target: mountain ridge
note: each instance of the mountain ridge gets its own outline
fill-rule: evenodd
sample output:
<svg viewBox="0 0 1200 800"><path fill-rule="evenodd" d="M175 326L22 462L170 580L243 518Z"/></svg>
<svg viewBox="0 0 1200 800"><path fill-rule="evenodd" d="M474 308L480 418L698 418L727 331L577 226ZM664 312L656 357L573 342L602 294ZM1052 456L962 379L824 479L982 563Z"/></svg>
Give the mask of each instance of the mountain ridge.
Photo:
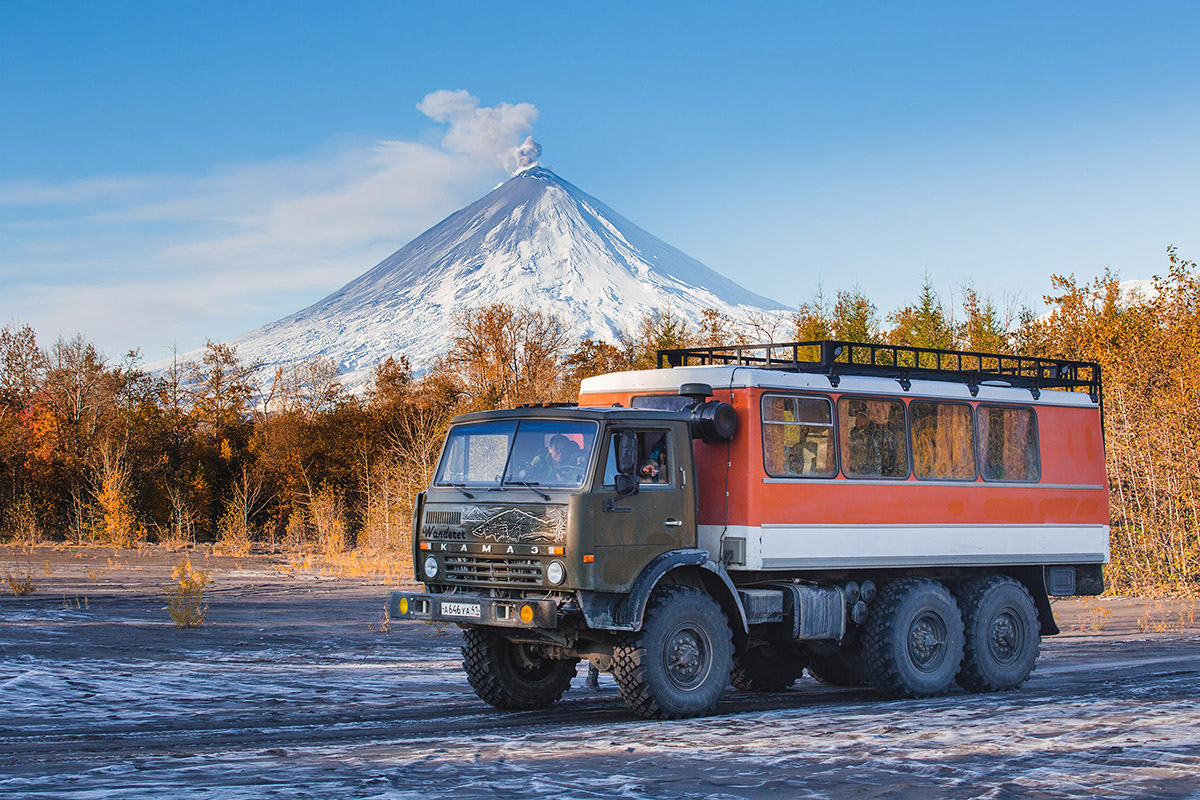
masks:
<svg viewBox="0 0 1200 800"><path fill-rule="evenodd" d="M390 355L406 355L418 371L448 348L453 339L454 313L500 301L557 313L573 337L612 340L651 311L668 308L695 324L704 308L716 308L738 319L748 313L786 311L788 307L749 291L653 235L546 168L535 164L420 234L383 261L310 306L229 341L244 360L263 362L262 374L273 375L275 368L321 355L337 361L344 383L353 390L364 385L374 364Z"/></svg>

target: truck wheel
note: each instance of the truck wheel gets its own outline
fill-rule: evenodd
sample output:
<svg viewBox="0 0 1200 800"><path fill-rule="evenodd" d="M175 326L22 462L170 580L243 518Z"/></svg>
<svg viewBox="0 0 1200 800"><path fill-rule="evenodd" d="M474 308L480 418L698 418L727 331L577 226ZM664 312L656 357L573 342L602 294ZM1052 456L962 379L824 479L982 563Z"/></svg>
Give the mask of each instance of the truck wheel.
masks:
<svg viewBox="0 0 1200 800"><path fill-rule="evenodd" d="M963 584L957 594L964 621L965 633L964 661L956 679L960 686L972 692L991 692L1016 688L1027 679L1035 664L1040 648L1040 627L1034 601L1024 585L1008 576L990 576L974 579Z"/></svg>
<svg viewBox="0 0 1200 800"><path fill-rule="evenodd" d="M681 718L701 715L712 711L729 680L733 657L732 635L727 619L716 601L699 589L682 585L668 585L656 589L647 606L642 631L628 636L614 649L613 674L623 700L633 712L644 718Z"/></svg>
<svg viewBox="0 0 1200 800"><path fill-rule="evenodd" d="M764 645L749 649L746 653L736 660L729 680L735 688L748 692L780 692L792 686L802 675L807 663L806 655L792 648L771 645Z"/></svg>
<svg viewBox="0 0 1200 800"><path fill-rule="evenodd" d="M493 706L503 709L533 709L547 707L561 698L575 675L578 659L560 660L541 657L528 645L511 642L493 632L479 628L464 629L463 659L462 666L472 687L479 697Z"/></svg>
<svg viewBox="0 0 1200 800"><path fill-rule="evenodd" d="M964 632L962 617L952 595L943 584L927 579L902 579L887 584L874 602L863 632L863 654L871 684L886 696L895 698L932 696L944 692L954 680L963 658Z"/></svg>
<svg viewBox="0 0 1200 800"><path fill-rule="evenodd" d="M814 657L808 667L809 674L819 682L826 685L840 687L860 687L869 684L867 670L860 650L843 649L831 655Z"/></svg>

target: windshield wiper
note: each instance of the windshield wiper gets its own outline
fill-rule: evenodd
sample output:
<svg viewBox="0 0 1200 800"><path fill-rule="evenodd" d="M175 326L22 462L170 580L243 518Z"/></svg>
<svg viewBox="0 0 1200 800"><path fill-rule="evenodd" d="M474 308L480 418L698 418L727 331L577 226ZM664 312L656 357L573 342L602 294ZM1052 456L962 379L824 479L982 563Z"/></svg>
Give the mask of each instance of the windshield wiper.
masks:
<svg viewBox="0 0 1200 800"><path fill-rule="evenodd" d="M448 483L448 485L453 487L459 490L466 498L470 499L474 499L475 495L469 492L464 488L465 484Z"/></svg>
<svg viewBox="0 0 1200 800"><path fill-rule="evenodd" d="M539 484L535 482L515 481L509 481L509 483L515 483L523 486L529 489L547 501L551 500L551 496L536 488Z"/></svg>

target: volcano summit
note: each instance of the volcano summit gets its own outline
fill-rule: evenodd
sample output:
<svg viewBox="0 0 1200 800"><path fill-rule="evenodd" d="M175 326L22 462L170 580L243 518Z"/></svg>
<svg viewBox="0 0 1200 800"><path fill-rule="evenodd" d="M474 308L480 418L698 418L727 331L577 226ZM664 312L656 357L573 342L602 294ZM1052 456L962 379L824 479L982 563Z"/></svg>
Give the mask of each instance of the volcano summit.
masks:
<svg viewBox="0 0 1200 800"><path fill-rule="evenodd" d="M618 333L636 324L648 312L667 309L694 323L706 308L716 308L737 319L754 312L784 310L784 305L750 292L634 224L546 168L534 166L519 173L482 198L446 218L364 274L314 305L231 341L243 359L264 361L264 371L321 355L338 362L348 388L362 385L374 364L390 355L406 355L417 370L451 346L455 312L499 302L551 311L561 318L572 337L614 341Z"/></svg>

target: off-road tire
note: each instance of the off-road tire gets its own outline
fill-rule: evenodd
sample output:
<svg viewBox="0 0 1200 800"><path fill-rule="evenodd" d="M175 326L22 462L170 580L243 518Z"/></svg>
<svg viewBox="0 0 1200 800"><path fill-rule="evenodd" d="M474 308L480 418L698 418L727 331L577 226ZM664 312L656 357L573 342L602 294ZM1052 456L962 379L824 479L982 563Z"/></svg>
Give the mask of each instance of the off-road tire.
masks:
<svg viewBox="0 0 1200 800"><path fill-rule="evenodd" d="M932 696L943 693L953 682L962 662L964 637L962 617L953 596L945 586L933 580L909 578L891 582L884 587L873 604L863 632L862 651L871 685L888 698L912 698Z"/></svg>
<svg viewBox="0 0 1200 800"><path fill-rule="evenodd" d="M808 662L806 654L791 647L767 644L752 648L737 659L730 676L730 683L739 690L749 692L780 692L790 687L801 677Z"/></svg>
<svg viewBox="0 0 1200 800"><path fill-rule="evenodd" d="M496 633L480 628L466 628L463 633L464 637L462 666L473 689L480 698L498 708L512 710L533 709L547 707L562 697L576 673L578 659L558 660L538 657L530 651L529 646L511 642Z"/></svg>
<svg viewBox="0 0 1200 800"><path fill-rule="evenodd" d="M965 633L964 658L956 680L963 688L973 692L993 692L1017 688L1026 680L1034 668L1040 649L1040 624L1033 598L1023 584L1010 577L996 575L973 579L961 585L956 594L963 618Z"/></svg>
<svg viewBox="0 0 1200 800"><path fill-rule="evenodd" d="M667 719L699 716L712 711L729 681L733 657L732 633L723 611L715 600L698 588L682 585L668 585L657 588L648 602L641 631L624 637L614 650L613 675L623 701L638 716L648 719Z"/></svg>
<svg viewBox="0 0 1200 800"><path fill-rule="evenodd" d="M843 687L860 687L868 685L869 679L866 665L859 648L844 648L828 656L814 656L808 666L808 672L817 681L828 686Z"/></svg>

